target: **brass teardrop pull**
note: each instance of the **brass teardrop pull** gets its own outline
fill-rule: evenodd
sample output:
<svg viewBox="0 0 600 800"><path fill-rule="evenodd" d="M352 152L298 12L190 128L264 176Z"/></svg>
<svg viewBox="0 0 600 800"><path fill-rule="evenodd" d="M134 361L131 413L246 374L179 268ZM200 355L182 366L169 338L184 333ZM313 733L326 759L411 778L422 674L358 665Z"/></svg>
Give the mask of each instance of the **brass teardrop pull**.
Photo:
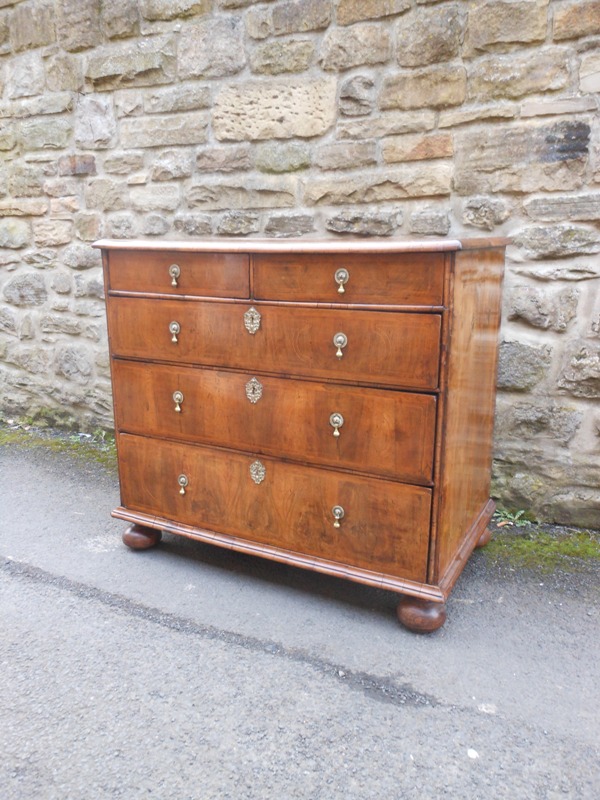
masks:
<svg viewBox="0 0 600 800"><path fill-rule="evenodd" d="M333 526L336 528L341 528L341 520L344 518L345 514L343 507L337 505L332 508L332 513L334 520Z"/></svg>
<svg viewBox="0 0 600 800"><path fill-rule="evenodd" d="M336 358L342 358L343 354L343 348L345 348L348 342L347 336L344 333L340 332L334 335L333 339L333 343L336 348Z"/></svg>
<svg viewBox="0 0 600 800"><path fill-rule="evenodd" d="M175 391L172 396L173 400L175 403L175 412L181 413L181 404L184 399L184 394L180 391Z"/></svg>
<svg viewBox="0 0 600 800"><path fill-rule="evenodd" d="M331 414L329 421L332 427L334 428L333 435L336 438L340 436L340 428L344 425L344 420L343 416L339 413L336 412Z"/></svg>
<svg viewBox="0 0 600 800"><path fill-rule="evenodd" d="M178 483L180 487L179 494L181 495L185 495L186 493L185 489L188 485L189 482L187 477L185 474L181 474L178 478Z"/></svg>
<svg viewBox="0 0 600 800"><path fill-rule="evenodd" d="M348 270L344 268L339 268L341 269L336 270L334 277L336 282L338 285L338 293L342 294L346 292L344 286L349 279L349 274Z"/></svg>
<svg viewBox="0 0 600 800"><path fill-rule="evenodd" d="M169 326L169 330L172 335L171 339L172 343L178 343L177 337L181 330L180 324L176 321L172 321Z"/></svg>
<svg viewBox="0 0 600 800"><path fill-rule="evenodd" d="M178 264L174 264L170 266L168 271L171 278L171 287L178 287L178 279L180 276L181 270Z"/></svg>

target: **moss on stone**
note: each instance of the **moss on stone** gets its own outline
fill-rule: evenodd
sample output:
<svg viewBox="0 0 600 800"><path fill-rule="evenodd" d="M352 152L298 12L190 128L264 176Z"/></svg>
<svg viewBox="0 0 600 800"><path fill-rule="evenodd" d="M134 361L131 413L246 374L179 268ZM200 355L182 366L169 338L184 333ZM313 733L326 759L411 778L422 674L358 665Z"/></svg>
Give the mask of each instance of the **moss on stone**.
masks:
<svg viewBox="0 0 600 800"><path fill-rule="evenodd" d="M553 531L538 530L533 525L530 531L507 534L498 532L484 550L489 557L505 560L515 567L533 569L544 572L552 572L558 568L575 571L587 564L600 562L600 532L582 530L564 529Z"/></svg>

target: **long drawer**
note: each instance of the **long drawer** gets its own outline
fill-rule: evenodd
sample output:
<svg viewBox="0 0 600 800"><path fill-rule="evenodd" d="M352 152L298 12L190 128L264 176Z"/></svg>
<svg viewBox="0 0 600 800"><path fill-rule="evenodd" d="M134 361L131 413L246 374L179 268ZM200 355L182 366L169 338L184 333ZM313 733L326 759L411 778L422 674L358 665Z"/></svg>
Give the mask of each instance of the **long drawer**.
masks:
<svg viewBox="0 0 600 800"><path fill-rule="evenodd" d="M380 475L417 483L429 483L432 478L436 400L435 396L374 388L365 394L364 390L345 386L210 369L153 365L115 359L113 363L113 386L117 429L126 432L215 445Z"/></svg>
<svg viewBox="0 0 600 800"><path fill-rule="evenodd" d="M111 297L107 310L112 353L120 357L214 366L301 376L428 390L437 389L438 383L441 315L429 313L399 313L296 307L292 314L287 307L258 303L254 304L173 300L157 300L146 298Z"/></svg>
<svg viewBox="0 0 600 800"><path fill-rule="evenodd" d="M187 445L122 434L118 437L122 504L129 509L269 545L421 582L426 578L431 493L429 489L381 480L364 478L265 458L191 445ZM344 510L336 526L335 508Z"/></svg>

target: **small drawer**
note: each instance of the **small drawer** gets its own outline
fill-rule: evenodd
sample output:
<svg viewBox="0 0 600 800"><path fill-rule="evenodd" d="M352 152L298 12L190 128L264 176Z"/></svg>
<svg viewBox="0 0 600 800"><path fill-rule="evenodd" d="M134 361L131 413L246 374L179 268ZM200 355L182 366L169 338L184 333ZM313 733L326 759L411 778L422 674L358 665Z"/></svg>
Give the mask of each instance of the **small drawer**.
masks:
<svg viewBox="0 0 600 800"><path fill-rule="evenodd" d="M122 505L128 509L296 552L421 582L425 582L428 550L431 489L297 465L264 457L120 434L119 449Z"/></svg>
<svg viewBox="0 0 600 800"><path fill-rule="evenodd" d="M249 297L250 288L249 277L249 257L244 254L210 253L190 253L173 251L109 250L108 258L109 289L115 291L155 294L243 298Z"/></svg>
<svg viewBox="0 0 600 800"><path fill-rule="evenodd" d="M288 301L438 307L443 305L444 253L423 253L389 254L280 254L256 255L253 260L254 296L258 299Z"/></svg>
<svg viewBox="0 0 600 800"><path fill-rule="evenodd" d="M360 388L218 370L142 363L117 359L112 363L116 424L118 431L220 446L371 474L414 483L430 483L432 479L436 401L435 396L372 388L367 392Z"/></svg>

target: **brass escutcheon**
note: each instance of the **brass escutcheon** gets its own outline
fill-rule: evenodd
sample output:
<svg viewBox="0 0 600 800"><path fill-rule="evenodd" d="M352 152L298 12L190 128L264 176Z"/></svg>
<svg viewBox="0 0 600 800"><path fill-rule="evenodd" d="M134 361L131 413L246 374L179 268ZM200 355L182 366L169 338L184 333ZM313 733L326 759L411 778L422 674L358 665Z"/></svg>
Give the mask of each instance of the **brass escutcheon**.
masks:
<svg viewBox="0 0 600 800"><path fill-rule="evenodd" d="M334 519L333 525L336 529L341 527L341 521L345 514L343 507L337 505L332 508L332 512Z"/></svg>
<svg viewBox="0 0 600 800"><path fill-rule="evenodd" d="M183 495L187 494L185 490L189 482L187 477L184 473L178 476L178 484L180 487L179 494Z"/></svg>
<svg viewBox="0 0 600 800"><path fill-rule="evenodd" d="M333 435L336 438L340 436L340 429L344 423L344 418L339 412L335 412L331 414L329 421L332 427L334 428Z"/></svg>
<svg viewBox="0 0 600 800"><path fill-rule="evenodd" d="M339 268L341 269L336 270L334 277L336 282L338 285L338 293L345 293L344 283L345 285L349 279L349 274L348 270L344 268Z"/></svg>
<svg viewBox="0 0 600 800"><path fill-rule="evenodd" d="M181 272L179 265L175 264L170 266L168 271L171 278L171 286L175 287L179 286L178 285L177 281L180 276Z"/></svg>
<svg viewBox="0 0 600 800"><path fill-rule="evenodd" d="M181 332L181 328L180 324L176 321L172 321L169 326L169 330L172 335L171 341L174 343L178 343L177 335Z"/></svg>
<svg viewBox="0 0 600 800"><path fill-rule="evenodd" d="M246 311L244 315L244 324L247 331L251 334L255 334L259 330L261 322L261 314L253 307L252 307Z"/></svg>
<svg viewBox="0 0 600 800"><path fill-rule="evenodd" d="M266 470L264 466L261 462L257 460L251 464L249 469L252 480L258 485L265 479L266 474Z"/></svg>
<svg viewBox="0 0 600 800"><path fill-rule="evenodd" d="M340 332L334 335L333 340L333 345L337 348L336 353L336 358L342 358L343 354L343 348L345 348L348 342L347 336L344 333Z"/></svg>
<svg viewBox="0 0 600 800"><path fill-rule="evenodd" d="M246 395L248 399L252 404L256 404L261 398L263 393L263 386L254 376L252 379L248 381L245 387Z"/></svg>
<svg viewBox="0 0 600 800"><path fill-rule="evenodd" d="M181 404L184 399L184 394L180 391L175 391L172 396L173 400L175 403L175 412L180 413L181 411Z"/></svg>

